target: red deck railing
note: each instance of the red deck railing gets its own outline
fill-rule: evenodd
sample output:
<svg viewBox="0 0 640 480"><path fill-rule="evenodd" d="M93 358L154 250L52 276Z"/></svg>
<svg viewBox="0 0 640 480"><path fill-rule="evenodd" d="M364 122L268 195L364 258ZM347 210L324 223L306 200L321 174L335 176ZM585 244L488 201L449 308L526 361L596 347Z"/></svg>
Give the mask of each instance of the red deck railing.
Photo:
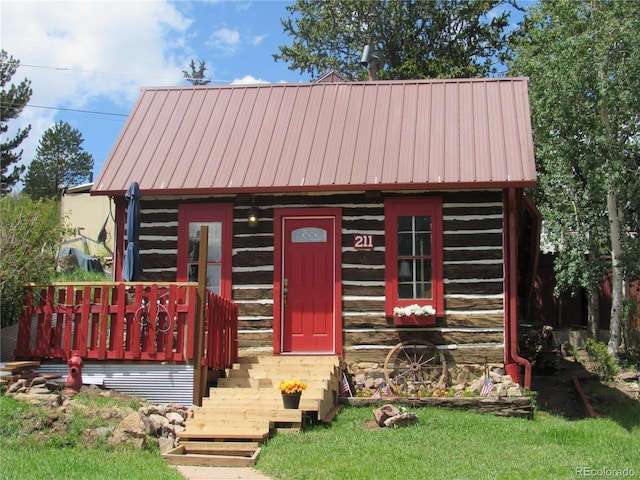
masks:
<svg viewBox="0 0 640 480"><path fill-rule="evenodd" d="M196 306L197 283L147 284L143 283L65 284L54 284L25 287L25 306L20 321L15 358L66 360L75 351L85 360L165 361L185 362L194 358L194 332L197 315ZM227 368L237 357L237 305L208 291L205 314L206 350L203 354L203 363L212 368Z"/></svg>
<svg viewBox="0 0 640 480"><path fill-rule="evenodd" d="M210 368L218 370L230 367L232 364L237 362L238 354L238 340L237 336L238 328L238 309L237 304L212 292L207 291L207 304L205 324L206 328L205 335L205 351L203 357L203 362Z"/></svg>

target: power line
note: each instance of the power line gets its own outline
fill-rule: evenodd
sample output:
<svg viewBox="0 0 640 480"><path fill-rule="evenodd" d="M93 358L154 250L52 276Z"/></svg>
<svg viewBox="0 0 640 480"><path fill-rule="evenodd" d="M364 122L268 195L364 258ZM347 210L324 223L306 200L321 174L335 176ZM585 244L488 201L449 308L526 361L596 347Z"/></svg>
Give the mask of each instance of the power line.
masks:
<svg viewBox="0 0 640 480"><path fill-rule="evenodd" d="M39 105L27 104L23 106L25 107L38 108L43 109L58 110L72 112L93 114L100 115L122 117L126 117L129 115L127 114L109 112L105 112L90 110L79 109L75 109L60 107L47 106ZM2 108L8 107L19 107L22 105L7 103L2 104Z"/></svg>
<svg viewBox="0 0 640 480"><path fill-rule="evenodd" d="M73 69L66 67L56 67L32 64L18 63L17 67L24 67L42 69L66 72L87 73L118 76L147 77L177 80L186 80L183 78L179 78L172 76L156 75L152 74L136 73L110 72L81 69ZM230 80L219 79L215 79L207 77L203 80L208 80L211 82L230 83ZM16 62L2 62L2 64L16 64Z"/></svg>
<svg viewBox="0 0 640 480"><path fill-rule="evenodd" d="M45 109L58 110L72 112L93 114L100 115L114 116L121 117L127 117L128 114L115 113L107 112L103 112L87 110L79 109L73 109L60 107L56 107L36 105L27 104L26 107L38 108Z"/></svg>

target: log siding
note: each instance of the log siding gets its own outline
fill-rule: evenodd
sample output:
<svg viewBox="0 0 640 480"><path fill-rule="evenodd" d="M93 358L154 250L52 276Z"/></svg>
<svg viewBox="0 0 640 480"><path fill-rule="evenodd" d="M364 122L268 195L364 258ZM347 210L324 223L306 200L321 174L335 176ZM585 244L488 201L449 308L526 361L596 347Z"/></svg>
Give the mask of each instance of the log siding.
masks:
<svg viewBox="0 0 640 480"><path fill-rule="evenodd" d="M465 363L502 362L504 353L503 234L503 204L500 190L483 192L442 192L444 287L445 314L435 325L427 327L394 327L392 319L385 317L385 266L384 195L373 199L363 193L302 195L276 195L255 197L259 207L258 228L249 228L246 219L249 203L238 198L218 198L191 200L201 202L235 202L233 227L232 296L239 309L239 347L271 352L272 347L273 325L273 285L274 259L273 212L275 208L338 207L342 209L342 294L344 355L346 361L368 361L383 362L388 351L398 342L411 338L421 338L435 343L454 362ZM177 260L178 200L143 200L140 245L145 281L175 281ZM357 233L374 235L373 250L355 250L352 237Z"/></svg>

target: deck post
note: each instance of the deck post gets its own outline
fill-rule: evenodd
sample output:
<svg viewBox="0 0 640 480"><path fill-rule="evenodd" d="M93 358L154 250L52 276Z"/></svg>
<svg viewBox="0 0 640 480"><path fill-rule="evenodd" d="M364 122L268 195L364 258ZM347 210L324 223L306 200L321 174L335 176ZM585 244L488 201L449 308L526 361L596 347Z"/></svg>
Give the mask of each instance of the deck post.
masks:
<svg viewBox="0 0 640 480"><path fill-rule="evenodd" d="M196 314L194 336L194 380L193 403L197 406L202 406L202 398L206 389L207 375L207 367L202 365L203 352L204 348L204 328L205 316L207 264L208 252L208 226L202 225L200 229L199 257L198 262L198 278L196 306Z"/></svg>

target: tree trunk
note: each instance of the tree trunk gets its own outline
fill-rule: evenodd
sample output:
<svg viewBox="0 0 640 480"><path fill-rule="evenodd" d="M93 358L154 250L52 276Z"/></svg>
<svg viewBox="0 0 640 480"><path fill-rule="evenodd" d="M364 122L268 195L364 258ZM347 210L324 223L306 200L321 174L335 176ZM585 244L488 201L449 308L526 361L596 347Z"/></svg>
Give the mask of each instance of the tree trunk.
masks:
<svg viewBox="0 0 640 480"><path fill-rule="evenodd" d="M599 339L599 328L600 306L599 296L600 294L599 290L594 288L588 292L588 309L587 330L588 336L597 342Z"/></svg>
<svg viewBox="0 0 640 480"><path fill-rule="evenodd" d="M607 199L607 204L610 228L611 249L612 271L611 277L612 287L612 300L610 324L610 337L608 345L608 349L610 354L616 358L620 344L621 323L623 302L623 266L621 258L622 251L620 225L617 206L617 198L614 190L614 186L610 184Z"/></svg>

